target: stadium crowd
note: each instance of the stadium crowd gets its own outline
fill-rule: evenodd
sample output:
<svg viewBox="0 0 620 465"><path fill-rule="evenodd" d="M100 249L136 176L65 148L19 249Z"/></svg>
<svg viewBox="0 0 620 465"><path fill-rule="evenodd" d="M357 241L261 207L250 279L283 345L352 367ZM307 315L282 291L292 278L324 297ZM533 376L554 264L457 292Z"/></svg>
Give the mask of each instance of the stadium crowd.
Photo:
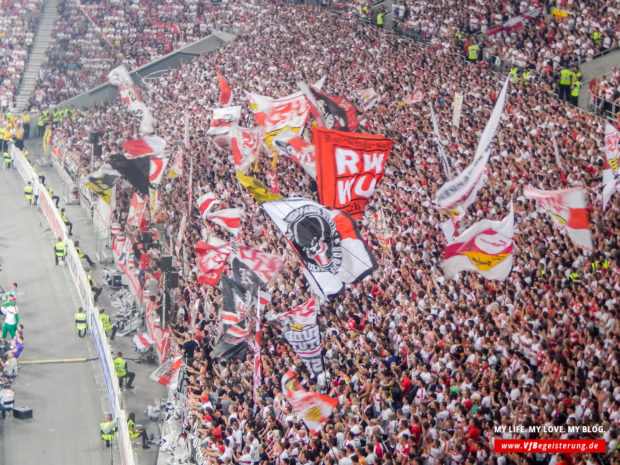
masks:
<svg viewBox="0 0 620 465"><path fill-rule="evenodd" d="M354 91L373 87L381 101L360 116L360 131L384 135L395 141L385 177L372 200L368 212L382 208L389 220L390 246L383 249L366 221L360 224L379 263L379 270L322 305L319 322L323 335L325 374L312 377L272 324L262 320L264 380L256 406L252 400L252 361L220 361L211 357L217 314L222 302L219 289L197 283L194 243L211 235L230 240L228 232L202 220L195 206L181 241L187 255L175 254L183 278L173 297L172 321L187 363L188 392L194 412L185 430L197 429L206 463L444 464L521 463L525 456L492 454L496 425L602 425L608 455L532 456L535 463L619 463L616 451L620 415L619 330L617 325L619 248L618 195L602 212L603 121L557 99L539 72L531 82L512 84L488 168L488 180L463 221L462 228L482 218L502 218L514 201L516 249L513 270L505 282L486 281L476 274L464 273L458 282L443 279L440 269L445 242L438 226L443 216L433 208L433 196L445 180L437 155L427 103L435 105L446 150L455 172L467 167L504 78L479 63L469 63L440 45L423 46L326 10L260 1L217 9L217 22L236 28L238 37L219 51L186 64L140 91L157 121L156 132L185 157L185 175L164 181L160 211L152 221L162 223L167 244L175 241L187 197L189 158L194 159L194 199L202 192L215 192L226 207L244 206L242 244L284 256L287 266L268 286L273 296L267 312L283 312L311 297L297 261L274 226L235 179L231 154L215 147L205 136L219 96L216 69L230 82L236 104L243 104L242 122L253 124L244 90L276 97L294 93L297 81L314 82L326 74L325 92L354 99ZM138 124L118 101L54 123L54 144L61 144L82 163L82 174L89 172L88 137L91 130L102 130L103 157L94 168L120 152L121 142L138 136ZM532 202L521 197L526 184L547 190L581 185L586 189L595 251L590 254L575 247ZM338 399L338 408L319 433L310 432L293 416L279 386L282 374L293 367L305 387ZM281 193L317 199L315 184L291 160L279 158L276 171ZM464 94L464 106L460 129L450 126L455 91ZM544 58L542 35L533 35L530 58ZM264 180L273 160L263 153L255 176ZM554 157L551 133L557 136L565 182ZM423 92L423 102L410 105L404 102L415 89ZM128 208L130 190L121 194L118 209ZM189 122L190 142L184 146L185 121Z"/></svg>
<svg viewBox="0 0 620 465"><path fill-rule="evenodd" d="M0 112L5 113L13 109L14 100L24 72L33 41L34 36L43 0L29 0L21 2L6 1L0 2Z"/></svg>

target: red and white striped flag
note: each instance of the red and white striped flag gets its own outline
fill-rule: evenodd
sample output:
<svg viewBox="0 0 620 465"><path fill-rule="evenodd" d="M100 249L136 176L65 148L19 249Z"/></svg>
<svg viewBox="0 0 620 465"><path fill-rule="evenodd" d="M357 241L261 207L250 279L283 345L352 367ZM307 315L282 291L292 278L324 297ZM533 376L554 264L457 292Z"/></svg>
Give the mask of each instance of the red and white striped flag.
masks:
<svg viewBox="0 0 620 465"><path fill-rule="evenodd" d="M154 342L150 336L146 333L138 333L140 334L136 334L133 338L133 342L137 350L141 351L147 348L151 345L155 343Z"/></svg>
<svg viewBox="0 0 620 465"><path fill-rule="evenodd" d="M214 193L210 192L200 196L197 200L197 204L200 211L202 217L204 218L207 213L209 213L209 209L217 205L221 202Z"/></svg>
<svg viewBox="0 0 620 465"><path fill-rule="evenodd" d="M206 214L206 219L207 219L220 226L232 234L237 236L241 228L241 219L243 212L243 208L229 208Z"/></svg>
<svg viewBox="0 0 620 465"><path fill-rule="evenodd" d="M129 140L120 145L128 153L124 156L129 159L142 157L144 156L161 154L165 150L166 143L164 139L158 136L153 135L145 136L134 140Z"/></svg>
<svg viewBox="0 0 620 465"><path fill-rule="evenodd" d="M250 334L248 330L241 327L237 325L232 325L226 328L226 335L235 338L246 338Z"/></svg>

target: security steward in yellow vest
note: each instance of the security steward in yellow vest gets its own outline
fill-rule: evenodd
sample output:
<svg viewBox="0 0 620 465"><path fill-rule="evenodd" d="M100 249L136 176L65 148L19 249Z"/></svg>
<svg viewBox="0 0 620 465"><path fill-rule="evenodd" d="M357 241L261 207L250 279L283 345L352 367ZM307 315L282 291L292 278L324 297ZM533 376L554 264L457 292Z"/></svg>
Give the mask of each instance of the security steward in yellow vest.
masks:
<svg viewBox="0 0 620 465"><path fill-rule="evenodd" d="M519 68L515 66L513 66L510 70L510 77L513 85L514 84L515 85L519 83Z"/></svg>
<svg viewBox="0 0 620 465"><path fill-rule="evenodd" d="M105 313L105 309L99 309L100 317L104 331L112 331L110 338L110 340L114 340L115 338L116 333L117 329L117 326L112 323L110 319L110 316Z"/></svg>
<svg viewBox="0 0 620 465"><path fill-rule="evenodd" d="M105 421L100 424L100 432L102 440L106 441L106 447L111 447L111 441L115 439L116 430L117 432L116 424L109 415L105 415Z"/></svg>
<svg viewBox="0 0 620 465"><path fill-rule="evenodd" d="M71 223L65 214L65 208L62 208L60 214L62 220L69 230L69 236L73 235L72 234L72 221Z"/></svg>
<svg viewBox="0 0 620 465"><path fill-rule="evenodd" d="M97 300L102 291L102 289L100 286L96 286L94 279L90 270L87 276L87 277L90 288L94 295L94 301L97 302Z"/></svg>
<svg viewBox="0 0 620 465"><path fill-rule="evenodd" d="M119 385L122 389L125 380L125 388L129 389L133 389L132 384L136 374L127 370L127 362L122 356L122 352L118 352L116 357L113 362L116 374L119 380Z"/></svg>
<svg viewBox="0 0 620 465"><path fill-rule="evenodd" d="M3 153L3 159L5 167L5 169L11 169L12 167L12 159L10 153L7 148Z"/></svg>
<svg viewBox="0 0 620 465"><path fill-rule="evenodd" d="M144 429L138 429L135 422L135 412L129 413L127 423L129 435L131 439L135 439L142 436L142 449L148 449L150 448L147 443L148 437Z"/></svg>
<svg viewBox="0 0 620 465"><path fill-rule="evenodd" d="M578 80L574 80L571 90L571 103L576 106L578 105L579 93L581 85L580 81Z"/></svg>
<svg viewBox="0 0 620 465"><path fill-rule="evenodd" d="M384 24L384 13L381 11L380 11L377 16L376 20L377 24L377 26L382 28Z"/></svg>
<svg viewBox="0 0 620 465"><path fill-rule="evenodd" d="M80 246L79 240L75 240L77 241L74 241L74 246L78 255L79 259L85 258L88 263L90 267L95 267L96 263L86 254L81 251ZM94 278L93 280L93 285L94 283Z"/></svg>
<svg viewBox="0 0 620 465"><path fill-rule="evenodd" d="M33 204L34 194L34 190L31 182L27 182L29 183L24 187L24 193L25 199L29 202L29 206Z"/></svg>
<svg viewBox="0 0 620 465"><path fill-rule="evenodd" d="M83 311L82 307L78 307L78 311L75 315L75 322L78 335L81 338L85 336L87 327L87 315Z"/></svg>
<svg viewBox="0 0 620 465"><path fill-rule="evenodd" d="M526 70L524 70L524 72L522 74L521 80L524 87L528 87L530 85L531 77L532 79L532 74L530 70L528 69Z"/></svg>
<svg viewBox="0 0 620 465"><path fill-rule="evenodd" d="M63 261L65 256L66 258L67 252L67 247L60 237L59 237L57 242L54 247L55 257L55 264L59 266L59 259L63 259Z"/></svg>
<svg viewBox="0 0 620 465"><path fill-rule="evenodd" d="M47 189L49 195L51 199L55 202L56 208L60 207L59 206L59 200L60 200L59 196L55 195L54 194L53 188L50 186L48 186Z"/></svg>
<svg viewBox="0 0 620 465"><path fill-rule="evenodd" d="M12 138L12 134L8 127L5 127L3 131L2 140L2 148L3 152L8 152L9 148L9 142L10 142Z"/></svg>
<svg viewBox="0 0 620 465"><path fill-rule="evenodd" d="M564 68L560 70L559 87L559 96L560 100L568 101L570 95L572 80L572 72L568 68Z"/></svg>
<svg viewBox="0 0 620 465"><path fill-rule="evenodd" d="M475 44L471 44L468 48L468 60L471 62L476 62L478 59L478 55L479 47Z"/></svg>
<svg viewBox="0 0 620 465"><path fill-rule="evenodd" d="M22 117L22 121L24 133L24 138L27 139L29 138L30 126L30 115L26 113Z"/></svg>

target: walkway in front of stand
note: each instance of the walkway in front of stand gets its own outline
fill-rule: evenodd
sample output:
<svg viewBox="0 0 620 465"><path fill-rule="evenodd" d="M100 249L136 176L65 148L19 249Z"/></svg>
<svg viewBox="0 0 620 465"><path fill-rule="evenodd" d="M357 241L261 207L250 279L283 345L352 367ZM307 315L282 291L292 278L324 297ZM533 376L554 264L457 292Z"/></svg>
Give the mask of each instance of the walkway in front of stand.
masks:
<svg viewBox="0 0 620 465"><path fill-rule="evenodd" d="M110 341L112 350L123 352L124 358L128 360L129 369L136 373L133 390L122 391L122 405L128 413L136 412L136 423L147 428L149 436L159 439L160 430L159 423L146 419L147 406L161 401L165 402L167 395L167 388L158 384L150 379L150 374L157 368L157 364L140 364L135 362L140 354L136 352L132 340L135 333ZM56 194L60 196L60 207L65 209L66 216L73 224L73 240L79 240L81 250L96 261L97 252L106 246L103 239L96 239L92 222L86 210L79 205L65 205L64 198L71 190L71 186L64 186L59 176L49 162L49 156L41 153L41 138L28 140L26 144L29 151L29 159L38 165L38 173L46 176L46 184L51 186ZM114 323L116 309L110 305L112 291L103 281L103 271L117 269L112 265L97 264L91 271L97 284L105 289L98 300L98 307L104 308ZM150 465L156 462L158 449L154 446L147 450L141 449L141 439L135 439L134 444L136 465ZM107 405L107 398L102 385L99 394L101 398L97 406L99 412L103 412ZM102 378L98 362L91 362L96 370L97 379ZM86 343L96 357L95 350L90 337ZM107 249L107 256L112 257L111 251ZM53 244L49 242L50 252ZM144 327L139 331L146 332ZM67 279L71 279L67 271ZM86 260L82 263L87 267ZM51 237L49 230L47 236Z"/></svg>

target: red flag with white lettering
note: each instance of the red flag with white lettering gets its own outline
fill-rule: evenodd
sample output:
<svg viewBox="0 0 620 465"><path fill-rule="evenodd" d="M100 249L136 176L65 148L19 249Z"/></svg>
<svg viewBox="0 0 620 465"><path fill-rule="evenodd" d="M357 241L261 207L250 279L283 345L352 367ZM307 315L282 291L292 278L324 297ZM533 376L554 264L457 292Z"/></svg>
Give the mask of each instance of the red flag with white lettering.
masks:
<svg viewBox="0 0 620 465"><path fill-rule="evenodd" d="M374 192L377 184L383 177L385 164L393 145L392 141L382 136L338 131L317 127L313 127L313 140L316 150L316 159L317 181L320 203L327 207L345 212L355 219L361 218L366 204Z"/></svg>

